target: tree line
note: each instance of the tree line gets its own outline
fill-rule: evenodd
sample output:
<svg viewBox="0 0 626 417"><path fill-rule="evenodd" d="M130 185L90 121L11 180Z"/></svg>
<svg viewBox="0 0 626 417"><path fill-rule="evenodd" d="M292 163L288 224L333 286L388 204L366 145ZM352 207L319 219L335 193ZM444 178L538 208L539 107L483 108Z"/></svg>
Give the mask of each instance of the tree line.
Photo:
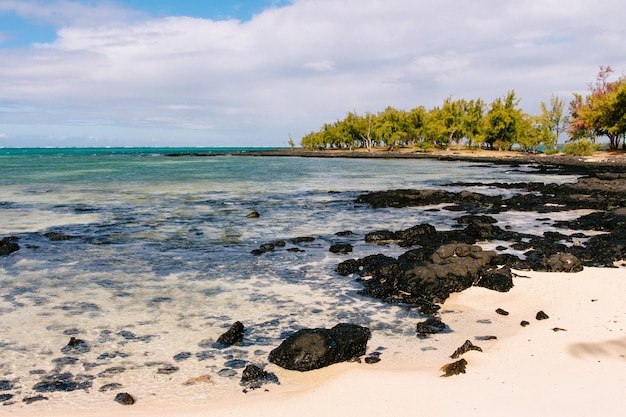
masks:
<svg viewBox="0 0 626 417"><path fill-rule="evenodd" d="M346 149L384 147L391 150L400 146L412 146L425 151L430 149L464 145L471 148L481 146L493 149L510 149L516 146L526 151L534 151L542 145L549 151L554 150L561 134L567 133L570 141L589 141L594 143L602 136L608 137L610 148L615 149L624 144L626 133L626 76L612 82L607 79L613 71L610 67L600 67L596 83L589 85L589 93L585 96L575 93L566 114L563 100L553 94L549 103L540 102L540 114L531 115L522 111L514 90L488 104L479 98L471 100L446 98L442 104L431 109L420 106L408 111L388 107L381 112L360 114L349 112L344 119L324 124L319 131L307 134L301 140L301 147L309 149Z"/></svg>

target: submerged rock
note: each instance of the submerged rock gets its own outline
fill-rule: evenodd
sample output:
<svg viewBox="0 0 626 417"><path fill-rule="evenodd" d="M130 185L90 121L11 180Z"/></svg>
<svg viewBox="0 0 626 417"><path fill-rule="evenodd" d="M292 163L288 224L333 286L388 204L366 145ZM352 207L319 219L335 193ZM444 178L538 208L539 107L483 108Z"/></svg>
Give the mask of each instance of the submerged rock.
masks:
<svg viewBox="0 0 626 417"><path fill-rule="evenodd" d="M288 370L306 371L317 369L341 362L352 360L365 354L367 342L370 336L370 332L368 328L352 324L343 323L337 325L330 329L302 329L296 332L283 341L280 346L270 352L269 361Z"/></svg>

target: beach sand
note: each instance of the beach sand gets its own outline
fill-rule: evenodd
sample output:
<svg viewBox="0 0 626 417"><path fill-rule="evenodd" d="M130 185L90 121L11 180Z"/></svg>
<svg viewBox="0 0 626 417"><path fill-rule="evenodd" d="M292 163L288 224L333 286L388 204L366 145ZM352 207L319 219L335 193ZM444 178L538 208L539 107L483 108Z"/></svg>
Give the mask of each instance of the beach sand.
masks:
<svg viewBox="0 0 626 417"><path fill-rule="evenodd" d="M501 293L477 287L450 296L441 309L441 318L453 331L449 333L433 336L427 339L409 338L400 346L386 346L378 364L344 363L305 373L286 371L271 365L265 369L277 373L281 385L269 384L260 389L246 393L239 391L226 398L162 403L157 400L140 399L133 406L121 406L111 400L110 406L95 410L44 401L3 410L17 416L220 416L382 416L405 415L444 416L584 416L621 415L624 407L623 393L626 388L626 268L585 268L583 272L570 274L518 271L512 291ZM455 361L449 357L467 339L484 350L465 353L462 357L467 360L467 373L443 378L439 367ZM374 332L367 351L375 349L379 340ZM535 314L543 310L550 318L538 321ZM509 311L508 317L495 312L497 307ZM485 336L497 336L496 340L480 340ZM519 324L523 319L531 323L524 327ZM406 325L414 328L416 323L408 321Z"/></svg>

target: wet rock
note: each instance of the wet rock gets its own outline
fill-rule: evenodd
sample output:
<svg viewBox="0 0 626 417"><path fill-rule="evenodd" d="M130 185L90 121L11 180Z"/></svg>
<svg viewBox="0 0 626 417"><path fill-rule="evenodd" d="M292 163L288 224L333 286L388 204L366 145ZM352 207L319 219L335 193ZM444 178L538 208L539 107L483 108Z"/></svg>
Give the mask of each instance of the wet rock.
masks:
<svg viewBox="0 0 626 417"><path fill-rule="evenodd" d="M536 315L536 320L544 320L549 319L549 316L543 311L538 311Z"/></svg>
<svg viewBox="0 0 626 417"><path fill-rule="evenodd" d="M409 251L397 259L390 258L383 255L366 258L342 265L341 272L348 272L350 266L353 269L358 266L359 275L369 277L362 282L364 288L360 293L392 303L400 302L409 305L419 307L424 314L437 310L435 304L444 302L451 293L461 291L475 284L485 272L496 267L492 263L496 258L496 253L491 251L483 251L480 246L463 243L450 243L434 248L425 248Z"/></svg>
<svg viewBox="0 0 626 417"><path fill-rule="evenodd" d="M509 315L509 312L503 309L499 308L497 308L496 311L496 313L500 315L507 316Z"/></svg>
<svg viewBox="0 0 626 417"><path fill-rule="evenodd" d="M224 333L218 338L217 343L227 346L236 345L243 343L244 331L244 326L240 321L236 321L229 329L228 331Z"/></svg>
<svg viewBox="0 0 626 417"><path fill-rule="evenodd" d="M368 328L352 324L343 323L337 325L330 329L302 329L296 332L283 341L280 346L270 352L269 361L286 369L301 371L307 371L324 367L337 363L351 360L365 354L367 342L370 336L370 332Z"/></svg>
<svg viewBox="0 0 626 417"><path fill-rule="evenodd" d="M56 232L48 232L43 235L48 238L52 241L61 241L70 240L74 238L73 236L60 233Z"/></svg>
<svg viewBox="0 0 626 417"><path fill-rule="evenodd" d="M0 256L5 256L10 254L19 250L19 246L15 241L18 239L15 237L3 237L0 241Z"/></svg>
<svg viewBox="0 0 626 417"><path fill-rule="evenodd" d="M70 340L66 346L61 349L61 352L65 354L71 353L78 354L83 354L89 352L90 348L89 344L85 341L72 336Z"/></svg>
<svg viewBox="0 0 626 417"><path fill-rule="evenodd" d="M457 361L443 366L442 366L440 370L445 373L441 377L449 377L455 375L462 374L466 373L466 368L467 362L464 358Z"/></svg>
<svg viewBox="0 0 626 417"><path fill-rule="evenodd" d="M345 231L336 232L335 235L338 236L350 236L355 235L353 234L355 233L350 230L343 230Z"/></svg>
<svg viewBox="0 0 626 417"><path fill-rule="evenodd" d="M257 211L252 211L245 216L248 218L258 218L260 217L260 213Z"/></svg>
<svg viewBox="0 0 626 417"><path fill-rule="evenodd" d="M115 396L114 401L122 405L132 405L135 403L135 399L129 394L125 392L121 393L119 393Z"/></svg>
<svg viewBox="0 0 626 417"><path fill-rule="evenodd" d="M256 365L248 364L242 373L240 384L241 385L251 389L256 389L260 388L263 384L271 383L280 384L278 377L274 374L266 371L262 368Z"/></svg>
<svg viewBox="0 0 626 417"><path fill-rule="evenodd" d="M379 245L387 244L393 242L399 242L400 240L396 235L396 233L388 230L379 230L381 231L370 232L365 235L365 242L370 243L381 244Z"/></svg>
<svg viewBox="0 0 626 417"><path fill-rule="evenodd" d="M364 359L364 361L368 364L373 364L377 363L381 361L380 357L374 356L369 356Z"/></svg>
<svg viewBox="0 0 626 417"><path fill-rule="evenodd" d="M513 282L511 269L507 266L502 266L504 267L490 269L484 272L480 277L476 285L482 287L501 292L508 292L513 286Z"/></svg>
<svg viewBox="0 0 626 417"><path fill-rule="evenodd" d="M473 350L482 352L482 348L479 347L473 344L470 340L466 340L463 345L456 349L456 351L450 356L452 359L456 359L465 353Z"/></svg>
<svg viewBox="0 0 626 417"><path fill-rule="evenodd" d="M449 331L449 329L447 325L441 321L441 319L435 317L431 317L422 322L418 323L416 330L418 335L423 336L432 334L443 333Z"/></svg>
<svg viewBox="0 0 626 417"><path fill-rule="evenodd" d="M579 272L583 270L583 266L577 257L572 254L568 253L559 253L553 255L548 259L547 264L549 271L558 272Z"/></svg>
<svg viewBox="0 0 626 417"><path fill-rule="evenodd" d="M350 244L344 243L336 243L338 244L334 244L330 247L329 251L336 254L348 254L352 253L354 247Z"/></svg>
<svg viewBox="0 0 626 417"><path fill-rule="evenodd" d="M315 241L315 238L313 237L307 236L303 236L301 237L296 237L291 239L291 243L295 244L302 243L309 243Z"/></svg>

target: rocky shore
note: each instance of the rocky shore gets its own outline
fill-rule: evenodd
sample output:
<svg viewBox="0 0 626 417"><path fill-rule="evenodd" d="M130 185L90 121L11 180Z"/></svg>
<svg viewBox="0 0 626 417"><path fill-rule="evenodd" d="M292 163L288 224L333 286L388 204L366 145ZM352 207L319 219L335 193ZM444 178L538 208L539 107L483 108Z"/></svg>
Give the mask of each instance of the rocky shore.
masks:
<svg viewBox="0 0 626 417"><path fill-rule="evenodd" d="M442 319L442 311L458 293L478 288L504 294L512 290L521 272L577 273L586 268L617 268L626 260L626 159L618 155L598 155L588 158L518 154L490 155L448 152L439 154L338 152L328 151L313 152L296 150L245 153L257 156L381 158L430 158L510 165L513 169L521 165L531 165L536 172L575 174L581 177L577 182L561 184L527 183L489 183L489 186L509 191L505 195L487 195L471 191L403 189L363 193L355 199L354 204L367 206L373 210L388 208L442 206L441 210L458 213L450 230L437 230L432 224L422 223L403 230L373 230L362 237L368 244L380 246L380 253L362 258L351 258L353 233L340 230L327 249L338 256L336 272L339 277L352 277L362 286L361 294L385 302L405 305L431 317L417 324L415 335L419 338L452 331ZM304 329L286 338L268 357L269 364L286 370L309 371L346 361L359 361L366 353L371 333L369 329L348 323L341 323L330 329ZM558 227L564 232L545 232L541 235L525 233L500 225L494 216L508 211L539 213L538 222ZM91 378L55 373L44 377L33 389L38 392L71 391L92 388ZM245 391L259 388L266 384L279 384L279 378L261 367L248 365L242 374L241 383ZM468 340L451 355L456 362L441 365L445 377L466 372L467 360L462 355L483 349ZM236 322L216 343L226 346L241 344L244 336L243 324ZM270 241L251 251L253 256L262 256L278 250L295 251L283 241ZM551 221L550 214L571 210L587 210L591 213L569 221ZM0 255L7 256L20 249L15 237L8 236L0 238ZM62 353L82 354L87 342L72 337ZM522 255L507 253L504 246L485 251L481 246L489 242L498 242L516 250ZM114 401L124 405L133 405L135 400L130 393L119 392ZM507 310L493 308L493 313L505 317L516 308L521 312L522 306L511 303ZM406 252L396 257L388 256L385 249L392 245L404 248ZM480 183L454 182L446 185L456 189L484 185ZM291 243L308 242L315 237L292 237ZM6 392L13 391L12 381L0 381ZM541 310L536 313L536 321L551 318ZM371 354L364 361L368 363L378 363L378 355ZM62 240L70 236L53 235L50 240ZM553 326L554 333L569 330ZM480 340L488 341L497 336L483 336ZM247 216L255 219L260 213L254 212ZM522 319L521 326L528 326L530 322Z"/></svg>

